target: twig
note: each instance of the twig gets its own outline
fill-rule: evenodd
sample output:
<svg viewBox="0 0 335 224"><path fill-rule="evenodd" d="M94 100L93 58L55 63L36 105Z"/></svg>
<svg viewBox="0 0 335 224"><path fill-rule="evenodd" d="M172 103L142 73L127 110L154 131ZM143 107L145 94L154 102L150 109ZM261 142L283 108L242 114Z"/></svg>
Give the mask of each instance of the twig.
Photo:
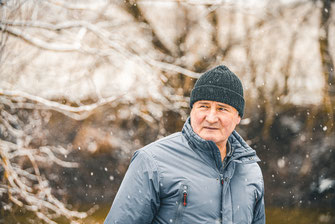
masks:
<svg viewBox="0 0 335 224"><path fill-rule="evenodd" d="M168 71L171 71L185 75L189 77L197 79L200 77L201 73L197 73L186 69L176 65L167 63L154 60L153 60L149 58L144 59L151 65L160 69Z"/></svg>
<svg viewBox="0 0 335 224"><path fill-rule="evenodd" d="M78 3L71 3L67 1L57 0L47 0L51 3L56 5L61 6L68 9L77 10L92 10L106 7L108 3L108 1L96 1L93 3L82 3L84 4Z"/></svg>
<svg viewBox="0 0 335 224"><path fill-rule="evenodd" d="M91 114L88 112L91 112L98 107L114 101L121 98L123 94L119 96L113 96L106 98L101 98L95 103L89 105L85 105L76 107L71 106L62 104L57 102L48 100L44 98L37 96L25 92L14 90L16 91L4 90L0 88L0 96L3 95L15 97L22 97L29 100L39 103L45 106L43 109L49 109L57 111L62 113L65 115L77 120L81 120L86 118ZM15 105L19 106L19 103ZM83 113L81 114L76 114L78 113Z"/></svg>
<svg viewBox="0 0 335 224"><path fill-rule="evenodd" d="M12 27L5 27L4 25L0 24L0 29L9 33L15 36L19 37L32 44L36 46L47 50L60 51L77 51L81 48L81 43L78 42L73 44L55 43L49 43L42 40L34 37L27 33L28 32L23 32L22 30Z"/></svg>

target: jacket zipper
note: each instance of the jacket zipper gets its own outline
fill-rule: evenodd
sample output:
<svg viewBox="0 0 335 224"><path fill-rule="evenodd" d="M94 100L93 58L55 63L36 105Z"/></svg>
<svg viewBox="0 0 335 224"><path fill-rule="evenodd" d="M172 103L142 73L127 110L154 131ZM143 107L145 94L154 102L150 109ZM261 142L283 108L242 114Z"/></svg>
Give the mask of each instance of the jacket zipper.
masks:
<svg viewBox="0 0 335 224"><path fill-rule="evenodd" d="M181 187L181 196L179 200L180 200L178 205L177 212L175 220L175 224L179 224L182 223L182 215L183 211L188 204L188 186L184 184Z"/></svg>

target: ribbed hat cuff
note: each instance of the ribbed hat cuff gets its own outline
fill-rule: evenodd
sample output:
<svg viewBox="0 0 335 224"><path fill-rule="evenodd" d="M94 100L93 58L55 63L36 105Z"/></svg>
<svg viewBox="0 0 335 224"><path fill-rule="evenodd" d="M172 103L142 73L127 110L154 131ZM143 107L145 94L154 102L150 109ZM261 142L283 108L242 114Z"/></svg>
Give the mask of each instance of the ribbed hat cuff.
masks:
<svg viewBox="0 0 335 224"><path fill-rule="evenodd" d="M222 87L215 86L209 85L204 85L197 87L192 90L190 100L190 107L192 108L194 103L200 100L206 100L215 101L227 104L233 107L238 111L241 118L243 117L244 111L244 105L245 103L243 97L239 94L226 88Z"/></svg>

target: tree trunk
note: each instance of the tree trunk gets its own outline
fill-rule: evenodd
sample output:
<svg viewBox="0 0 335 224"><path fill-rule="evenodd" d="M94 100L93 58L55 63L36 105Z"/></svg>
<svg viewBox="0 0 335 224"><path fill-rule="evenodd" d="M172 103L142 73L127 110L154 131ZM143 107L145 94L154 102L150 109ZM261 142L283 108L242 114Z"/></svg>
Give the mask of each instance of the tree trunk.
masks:
<svg viewBox="0 0 335 224"><path fill-rule="evenodd" d="M334 128L334 121L335 99L335 82L334 65L331 53L330 54L329 37L329 25L331 21L331 12L332 0L323 0L323 5L321 9L320 29L319 38L319 46L321 58L322 71L324 76L325 81L325 85L323 99L323 103L325 107L325 110L328 116L328 120L327 124L328 132L329 134Z"/></svg>

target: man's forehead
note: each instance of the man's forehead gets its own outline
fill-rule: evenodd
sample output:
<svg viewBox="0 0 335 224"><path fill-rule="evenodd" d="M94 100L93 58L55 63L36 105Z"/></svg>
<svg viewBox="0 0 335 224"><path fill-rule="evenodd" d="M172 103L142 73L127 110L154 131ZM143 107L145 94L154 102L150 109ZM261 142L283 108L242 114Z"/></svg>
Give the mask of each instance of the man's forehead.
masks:
<svg viewBox="0 0 335 224"><path fill-rule="evenodd" d="M216 101L204 100L199 100L201 101L197 101L196 103L203 104L210 104L214 103L218 105L218 106L231 107L230 105L220 102Z"/></svg>

